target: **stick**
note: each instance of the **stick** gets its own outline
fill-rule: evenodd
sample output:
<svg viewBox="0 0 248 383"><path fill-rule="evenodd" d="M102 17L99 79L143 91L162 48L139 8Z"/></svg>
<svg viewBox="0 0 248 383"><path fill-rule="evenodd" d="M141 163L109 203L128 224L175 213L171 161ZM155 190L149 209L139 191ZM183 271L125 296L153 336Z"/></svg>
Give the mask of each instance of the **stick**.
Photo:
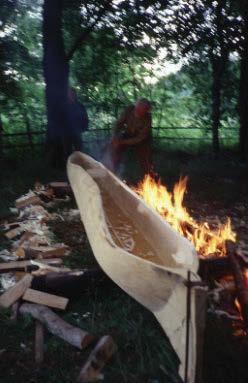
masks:
<svg viewBox="0 0 248 383"><path fill-rule="evenodd" d="M89 356L88 359L80 372L78 379L78 383L86 383L92 381L98 380L101 376L100 372L106 363L117 349L117 347L113 340L112 336L107 335L102 337L97 344Z"/></svg>
<svg viewBox="0 0 248 383"><path fill-rule="evenodd" d="M34 318L38 320L45 325L49 332L55 335L64 340L73 346L81 350L87 347L96 338L87 332L77 327L73 326L62 319L49 308L41 305L35 304L25 303L20 306L19 312L23 315L30 314Z"/></svg>

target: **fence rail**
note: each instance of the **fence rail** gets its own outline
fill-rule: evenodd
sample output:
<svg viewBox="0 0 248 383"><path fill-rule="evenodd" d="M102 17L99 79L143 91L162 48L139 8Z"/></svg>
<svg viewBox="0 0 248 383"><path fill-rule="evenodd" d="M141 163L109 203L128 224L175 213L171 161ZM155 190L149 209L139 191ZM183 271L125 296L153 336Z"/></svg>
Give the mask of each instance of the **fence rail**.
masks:
<svg viewBox="0 0 248 383"><path fill-rule="evenodd" d="M153 129L153 139L157 141L157 140L194 141L212 141L212 133L211 128L207 127L206 128L189 126L155 126ZM20 147L31 147L39 145L43 145L45 142L46 130L42 130L36 131L29 130L24 132L6 133L0 130L0 154L4 149L8 149ZM101 141L108 139L112 131L112 126L102 128L89 130L83 133L83 143L88 143L88 144ZM220 140L238 139L238 129L229 127L230 128L220 128L219 132L219 136ZM178 131L176 130L185 131L193 131L200 133L205 134L197 137L189 136L167 135L162 134L169 131ZM36 142L34 138L40 136L44 136L40 141ZM223 133L230 133L231 131L232 135L228 135L223 136ZM20 142L21 138L26 138L25 142Z"/></svg>

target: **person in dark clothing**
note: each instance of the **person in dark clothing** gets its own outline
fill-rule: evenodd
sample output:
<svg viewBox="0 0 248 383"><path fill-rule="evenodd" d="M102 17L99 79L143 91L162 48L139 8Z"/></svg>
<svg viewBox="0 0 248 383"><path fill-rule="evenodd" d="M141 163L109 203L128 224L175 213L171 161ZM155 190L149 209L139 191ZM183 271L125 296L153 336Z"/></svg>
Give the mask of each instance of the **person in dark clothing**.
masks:
<svg viewBox="0 0 248 383"><path fill-rule="evenodd" d="M151 128L151 102L144 98L138 99L134 105L131 105L126 108L116 123L113 136L111 143L111 153L113 169L116 172L120 164L123 152L128 148L132 148L134 149L141 167L145 174L151 170L152 164L152 154L151 147L152 143Z"/></svg>
<svg viewBox="0 0 248 383"><path fill-rule="evenodd" d="M74 150L82 151L82 132L87 131L89 123L88 116L86 109L83 104L79 102L77 96L76 92L74 88L69 88L68 95L68 108L67 113L69 130L65 138L66 155L70 155Z"/></svg>

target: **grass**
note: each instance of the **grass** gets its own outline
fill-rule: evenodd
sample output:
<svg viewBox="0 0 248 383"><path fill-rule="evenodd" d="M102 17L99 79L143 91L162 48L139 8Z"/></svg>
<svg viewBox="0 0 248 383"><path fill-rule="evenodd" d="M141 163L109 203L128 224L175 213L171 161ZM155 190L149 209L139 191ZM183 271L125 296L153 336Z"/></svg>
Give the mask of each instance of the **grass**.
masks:
<svg viewBox="0 0 248 383"><path fill-rule="evenodd" d="M136 302L113 283L97 287L84 293L81 298L70 303L69 310L64 314L65 320L97 335L112 334L118 346L118 351L106 368L104 381L116 383L162 383L178 381L177 372L178 360L163 332L152 314ZM0 355L1 383L22 383L26 382L41 383L61 383L75 381L80 369L89 351L82 352L74 349L60 340L47 334L46 339L45 363L43 369L37 369L33 362L34 323L31 319L19 320L17 325L11 322L9 311L0 312L0 350L4 350ZM178 178L180 174L189 175L189 192L185 199L190 203L196 205L208 201L210 206L217 201L220 206L231 206L236 201L247 202L247 186L244 181L247 173L247 165L240 164L234 155L227 155L216 161L208 154L199 156L189 151L173 151L165 145L158 148L155 154L155 169L170 188ZM31 189L36 181L45 182L66 179L65 171L51 169L42 151L31 153L15 153L1 161L0 216L6 218L9 214L9 207L14 205L14 200ZM220 324L208 317L207 338L205 353L204 379L206 383L233 383L236 373L237 383L246 383L245 363L243 359L239 362L234 353L233 343L224 342L226 332ZM94 259L88 242L84 240L81 246L75 247L69 262L74 267L84 264L94 264ZM131 164L126 163L125 178L132 184L140 181L139 170L134 158L130 158ZM73 229L69 224L63 228L59 225L53 227L58 240L68 239ZM0 250L9 244L0 235ZM233 372L230 373L229 363L233 365Z"/></svg>

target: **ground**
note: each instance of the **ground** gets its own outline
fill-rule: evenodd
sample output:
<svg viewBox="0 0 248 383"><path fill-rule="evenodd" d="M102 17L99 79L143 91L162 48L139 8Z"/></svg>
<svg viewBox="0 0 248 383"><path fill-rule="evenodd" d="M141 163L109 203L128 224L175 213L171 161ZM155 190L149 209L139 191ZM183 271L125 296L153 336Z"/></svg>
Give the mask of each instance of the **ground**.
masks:
<svg viewBox="0 0 248 383"><path fill-rule="evenodd" d="M115 285L107 284L87 291L77 300L70 303L69 310L65 315L65 319L97 335L112 334L118 346L118 352L106 367L104 381L126 383L158 383L179 381L176 375L177 360L164 334L153 316ZM243 242L244 250L248 241L248 205L247 164L240 163L232 153L227 153L218 160L214 160L210 155L195 155L169 152L160 150L155 153L155 170L170 188L181 174L189 176L188 191L185 202L195 219L202 220L207 216L211 220L218 219L222 221L227 216L231 217L234 227L238 234L238 240ZM89 351L81 352L47 334L45 361L42 369L35 368L33 361L33 349L34 325L31 319L20 320L14 325L9 318L9 311L0 312L1 341L0 346L0 371L4 383L41 382L45 381L51 383L75 381L79 371ZM248 379L248 371L246 361L248 346L247 337L234 337L230 321L208 314L207 320L203 375L205 383L227 383L232 382L245 383ZM40 161L41 154L37 152L30 156L21 157L14 156L2 161L1 185L0 196L1 203L0 207L2 220L9 216L9 208L17 197L26 192L38 180L43 183L53 180L66 180L65 171L51 170L44 160ZM82 267L95 262L81 222L55 221L51 226L57 238L71 246L73 250L69 265ZM138 169L130 171L131 167L127 164L125 175L126 181L133 184L139 180ZM0 247L6 246L6 241L0 236ZM60 208L67 209L67 205Z"/></svg>

